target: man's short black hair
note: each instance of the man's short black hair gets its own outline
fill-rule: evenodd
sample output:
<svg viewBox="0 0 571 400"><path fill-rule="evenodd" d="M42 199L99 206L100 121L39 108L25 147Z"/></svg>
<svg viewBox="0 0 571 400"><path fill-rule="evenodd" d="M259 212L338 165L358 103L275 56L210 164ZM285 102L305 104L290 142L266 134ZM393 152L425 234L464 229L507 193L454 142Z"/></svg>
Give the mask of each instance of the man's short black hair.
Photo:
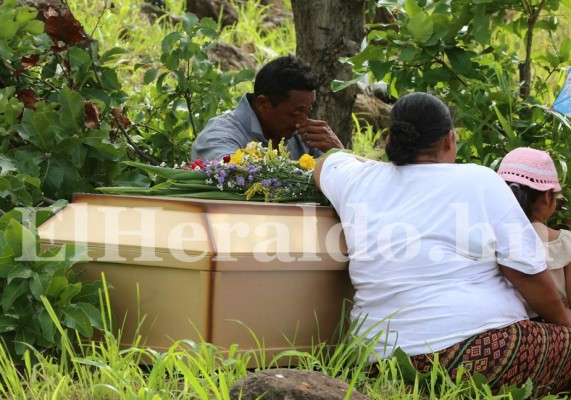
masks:
<svg viewBox="0 0 571 400"><path fill-rule="evenodd" d="M291 90L298 90L311 91L317 89L317 78L312 71L310 65L297 57L289 55L272 60L260 69L256 76L254 86L254 96L265 95L275 105L289 98Z"/></svg>

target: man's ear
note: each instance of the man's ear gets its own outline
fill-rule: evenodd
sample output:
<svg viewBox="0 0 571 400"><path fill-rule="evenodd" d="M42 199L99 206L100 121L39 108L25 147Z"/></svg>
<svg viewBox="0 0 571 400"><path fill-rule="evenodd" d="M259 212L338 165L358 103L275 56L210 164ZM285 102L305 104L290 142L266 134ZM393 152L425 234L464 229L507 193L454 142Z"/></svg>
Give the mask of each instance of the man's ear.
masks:
<svg viewBox="0 0 571 400"><path fill-rule="evenodd" d="M272 104L267 96L263 95L258 95L255 100L256 106L258 109L267 109L273 106L272 105Z"/></svg>

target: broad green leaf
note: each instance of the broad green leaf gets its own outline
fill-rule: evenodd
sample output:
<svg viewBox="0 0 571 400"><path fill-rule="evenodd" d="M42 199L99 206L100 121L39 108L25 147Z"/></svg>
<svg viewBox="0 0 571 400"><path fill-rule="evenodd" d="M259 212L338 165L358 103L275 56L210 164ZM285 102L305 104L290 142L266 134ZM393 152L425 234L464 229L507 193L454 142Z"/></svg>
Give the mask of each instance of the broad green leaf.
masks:
<svg viewBox="0 0 571 400"><path fill-rule="evenodd" d="M369 67L374 76L377 80L383 80L385 76L390 70L393 64L392 62L371 61L369 64Z"/></svg>
<svg viewBox="0 0 571 400"><path fill-rule="evenodd" d="M21 25L17 22L12 20L12 19L4 17L1 24L0 25L0 39L10 39L14 37L20 26Z"/></svg>
<svg viewBox="0 0 571 400"><path fill-rule="evenodd" d="M9 180L4 178L0 177L0 196L2 196L2 192L10 190L12 186Z"/></svg>
<svg viewBox="0 0 571 400"><path fill-rule="evenodd" d="M44 338L51 339L55 338L56 331L56 327L49 314L45 308L38 314L38 320L41 330L43 334Z"/></svg>
<svg viewBox="0 0 571 400"><path fill-rule="evenodd" d="M559 52L560 58L562 63L565 63L567 66L571 60L571 38L567 37L563 39L559 45Z"/></svg>
<svg viewBox="0 0 571 400"><path fill-rule="evenodd" d="M52 298L56 298L57 299L60 295L61 292L66 288L68 284L68 280L65 277L61 276L54 276L51 281L49 286L47 295Z"/></svg>
<svg viewBox="0 0 571 400"><path fill-rule="evenodd" d="M81 285L80 281L75 283L68 283L68 284L63 290L60 294L58 299L57 301L58 305L69 305L71 301L81 290Z"/></svg>
<svg viewBox="0 0 571 400"><path fill-rule="evenodd" d="M234 76L233 80L233 84L237 84L246 81L250 81L254 78L255 74L254 71L248 69L244 69L239 72Z"/></svg>
<svg viewBox="0 0 571 400"><path fill-rule="evenodd" d="M11 269L10 273L7 276L7 282L9 283L15 279L27 279L33 276L34 274L33 270L30 263L24 262L15 262L15 268Z"/></svg>
<svg viewBox="0 0 571 400"><path fill-rule="evenodd" d="M17 169L15 165L13 160L9 158L2 155L0 155L0 176L1 176L13 171L17 171Z"/></svg>
<svg viewBox="0 0 571 400"><path fill-rule="evenodd" d="M79 68L90 65L92 60L89 54L84 50L78 47L73 46L69 48L68 52L72 67L73 66Z"/></svg>
<svg viewBox="0 0 571 400"><path fill-rule="evenodd" d="M62 324L65 326L78 331L81 335L88 338L92 337L93 333L93 329L90 321L88 316L83 309L74 305L62 309L63 317Z"/></svg>
<svg viewBox="0 0 571 400"><path fill-rule="evenodd" d="M17 318L5 315L1 315L3 316L0 316L0 333L3 333L16 330L19 326L19 322Z"/></svg>
<svg viewBox="0 0 571 400"><path fill-rule="evenodd" d="M101 81L103 88L110 91L119 90L121 89L121 85L118 78L117 74L115 70L110 68L105 68L101 74Z"/></svg>
<svg viewBox="0 0 571 400"><path fill-rule="evenodd" d="M362 73L364 74L359 74L355 76L350 80L347 81L333 80L331 86L333 92L335 93L352 86L361 80L366 74Z"/></svg>
<svg viewBox="0 0 571 400"><path fill-rule="evenodd" d="M5 38L0 37L0 57L2 58L9 59L12 55L12 50L7 41Z"/></svg>
<svg viewBox="0 0 571 400"><path fill-rule="evenodd" d="M30 33L32 35L40 35L44 30L44 22L43 22L39 20L33 20L31 21L30 21L24 26L23 31Z"/></svg>
<svg viewBox="0 0 571 400"><path fill-rule="evenodd" d="M147 84L153 82L156 77L158 70L159 69L151 68L144 72L144 83Z"/></svg>
<svg viewBox="0 0 571 400"><path fill-rule="evenodd" d="M406 0L405 3L405 10L407 14L411 17L413 17L417 15L418 14L423 12L423 8L419 6L416 0Z"/></svg>
<svg viewBox="0 0 571 400"><path fill-rule="evenodd" d="M34 9L30 7L18 7L16 10L16 15L15 20L22 25L26 23L35 19L38 14L38 10Z"/></svg>
<svg viewBox="0 0 571 400"><path fill-rule="evenodd" d="M64 167L61 163L56 157L49 158L49 160L45 168L45 172L43 174L43 183L47 192L53 193L57 193L60 189L64 180Z"/></svg>
<svg viewBox="0 0 571 400"><path fill-rule="evenodd" d="M474 38L482 45L487 44L489 41L491 36L490 27L490 20L485 12L486 10L485 6L480 6L475 8L474 12L474 16L472 24Z"/></svg>
<svg viewBox="0 0 571 400"><path fill-rule="evenodd" d="M132 186L127 187L123 186L124 187L100 187L96 188L97 191L102 193L109 194L142 195L149 195L149 189L151 188L131 187Z"/></svg>
<svg viewBox="0 0 571 400"><path fill-rule="evenodd" d="M180 61L180 57L179 53L181 53L177 50L173 51L173 52L166 56L165 60L164 58L164 63L167 68L172 71L176 71L179 67Z"/></svg>
<svg viewBox="0 0 571 400"><path fill-rule="evenodd" d="M459 48L456 48L451 50L446 53L450 61L451 65L453 71L458 74L465 75L469 74L472 70L472 61L471 54Z"/></svg>
<svg viewBox="0 0 571 400"><path fill-rule="evenodd" d="M24 227L18 222L15 220L11 220L8 224L4 233L4 239L5 243L13 252L16 261L22 260L25 261L30 261L36 259L36 248L40 245L37 236L28 229Z"/></svg>
<svg viewBox="0 0 571 400"><path fill-rule="evenodd" d="M200 21L201 26L215 32L218 30L218 24L213 19L209 17L204 17L206 18L202 18Z"/></svg>
<svg viewBox="0 0 571 400"><path fill-rule="evenodd" d="M179 169L169 168L151 165L137 162L125 161L124 164L138 168L148 173L156 175L167 179L184 180L205 180L205 175L199 172Z"/></svg>
<svg viewBox="0 0 571 400"><path fill-rule="evenodd" d="M407 28L410 32L415 40L420 43L424 43L428 42L431 37L433 33L433 21L427 13L423 12L418 12L414 17L410 18L407 24Z"/></svg>
<svg viewBox="0 0 571 400"><path fill-rule="evenodd" d="M74 305L82 310L89 319L91 326L99 328L103 328L101 312L98 308L89 303L79 302Z"/></svg>
<svg viewBox="0 0 571 400"><path fill-rule="evenodd" d="M509 139L512 140L514 139L516 135L513 131L512 128L506 119L501 113L497 106L495 104L493 107L496 113L497 117L504 132Z"/></svg>
<svg viewBox="0 0 571 400"><path fill-rule="evenodd" d="M151 185L151 181L147 175L141 174L138 170L130 170L123 173L113 180L114 183L119 186L126 186L142 188L147 188Z"/></svg>
<svg viewBox="0 0 571 400"><path fill-rule="evenodd" d="M30 290L32 294L36 300L41 301L41 296L46 295L50 284L51 277L48 275L35 273L30 281L29 286L30 286Z"/></svg>
<svg viewBox="0 0 571 400"><path fill-rule="evenodd" d="M51 125L53 125L52 119L51 110L38 108L39 110L35 111L28 109L24 110L21 124L17 126L18 134L24 139L34 144L43 152L51 152L56 145L56 140L55 133Z"/></svg>
<svg viewBox="0 0 571 400"><path fill-rule="evenodd" d="M80 293L75 296L73 299L79 303L99 304L99 300L100 292L102 289L102 283L98 281L94 281L92 282L87 282L82 285Z"/></svg>
<svg viewBox="0 0 571 400"><path fill-rule="evenodd" d="M182 18L182 25L184 32L188 34L188 35L192 35L193 31L193 29L196 25L198 23L199 19L195 14L191 13L185 13Z"/></svg>
<svg viewBox="0 0 571 400"><path fill-rule="evenodd" d="M172 49L173 45L182 37L180 33L178 32L173 32L169 34L162 40L161 47L163 53L169 53Z"/></svg>
<svg viewBox="0 0 571 400"><path fill-rule="evenodd" d="M4 313L9 313L10 310L15 301L27 292L29 287L27 280L21 279L15 279L9 283L5 286L4 291L2 295L2 308Z"/></svg>
<svg viewBox="0 0 571 400"><path fill-rule="evenodd" d="M415 47L411 46L408 46L401 51L399 55L398 60L404 62L408 62L414 60L421 52L420 50Z"/></svg>
<svg viewBox="0 0 571 400"><path fill-rule="evenodd" d="M60 116L61 125L75 133L79 133L83 130L85 118L84 109L83 105L84 101L80 94L72 90L67 87L63 87L58 96L58 99L61 105L62 109Z"/></svg>
<svg viewBox="0 0 571 400"><path fill-rule="evenodd" d="M33 346L37 339L37 335L34 334L33 330L29 327L24 327L26 328L20 329L16 332L15 339L15 345L14 343L15 350L18 355L23 355L25 351L30 350L29 346Z"/></svg>
<svg viewBox="0 0 571 400"><path fill-rule="evenodd" d="M128 54L128 51L122 48L118 47L115 47L103 53L103 54L100 59L101 62L106 62L110 61L115 58L115 56L123 54Z"/></svg>
<svg viewBox="0 0 571 400"><path fill-rule="evenodd" d="M447 68L441 67L436 67L438 68L433 68L423 72L422 78L423 76L424 81L433 83L440 82L448 82L450 79L450 73Z"/></svg>

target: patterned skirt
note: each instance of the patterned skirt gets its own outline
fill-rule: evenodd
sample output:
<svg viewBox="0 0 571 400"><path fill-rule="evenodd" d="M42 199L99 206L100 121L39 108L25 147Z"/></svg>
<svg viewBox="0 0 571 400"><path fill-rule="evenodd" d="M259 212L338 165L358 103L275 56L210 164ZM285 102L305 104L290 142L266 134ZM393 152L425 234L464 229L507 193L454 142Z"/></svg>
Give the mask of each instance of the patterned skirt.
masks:
<svg viewBox="0 0 571 400"><path fill-rule="evenodd" d="M461 364L465 371L472 373L477 372L485 376L495 394L502 386L523 385L528 378L532 380L535 395L540 396L571 390L571 329L562 326L532 321L521 321L503 328L490 330L474 336L438 352L440 364L447 370L453 380ZM410 357L412 362L419 372L426 372L432 368L432 353Z"/></svg>

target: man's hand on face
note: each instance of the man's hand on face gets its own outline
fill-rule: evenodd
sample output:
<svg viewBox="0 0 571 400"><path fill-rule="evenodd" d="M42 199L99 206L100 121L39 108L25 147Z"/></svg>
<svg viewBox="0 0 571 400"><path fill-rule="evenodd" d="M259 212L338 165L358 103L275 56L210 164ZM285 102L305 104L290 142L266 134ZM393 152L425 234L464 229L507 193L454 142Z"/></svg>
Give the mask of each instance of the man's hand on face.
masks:
<svg viewBox="0 0 571 400"><path fill-rule="evenodd" d="M309 148L316 148L323 152L325 152L333 148L344 148L340 140L325 121L308 119L304 123L296 125L297 132Z"/></svg>

